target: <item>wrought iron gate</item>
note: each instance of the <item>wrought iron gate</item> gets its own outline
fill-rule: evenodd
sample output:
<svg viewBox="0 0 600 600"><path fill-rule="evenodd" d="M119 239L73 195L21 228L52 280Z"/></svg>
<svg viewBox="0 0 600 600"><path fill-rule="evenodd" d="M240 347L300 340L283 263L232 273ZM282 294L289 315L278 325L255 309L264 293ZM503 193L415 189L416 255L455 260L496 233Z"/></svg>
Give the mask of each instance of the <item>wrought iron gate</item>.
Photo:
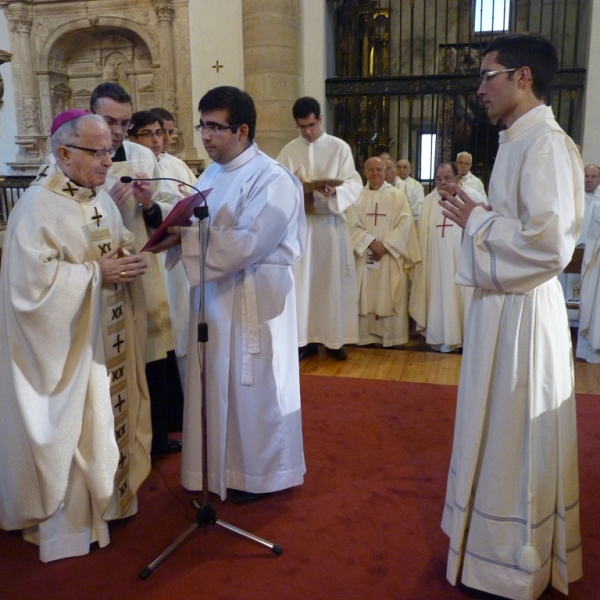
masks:
<svg viewBox="0 0 600 600"><path fill-rule="evenodd" d="M427 184L431 174L420 172L423 157L423 142L434 133L437 141L429 160L434 164L442 160L453 160L461 150L473 154L473 172L487 183L497 150L498 127L490 125L476 95L482 50L495 37L503 33L531 31L543 34L553 41L559 51L560 67L548 99L560 124L576 142L581 138L581 120L586 71L587 19L590 9L590 0L328 0L335 47L335 77L326 80L326 95L331 100L334 117L334 133L351 144L359 169L369 156L388 151L394 158L411 160L414 176Z"/></svg>

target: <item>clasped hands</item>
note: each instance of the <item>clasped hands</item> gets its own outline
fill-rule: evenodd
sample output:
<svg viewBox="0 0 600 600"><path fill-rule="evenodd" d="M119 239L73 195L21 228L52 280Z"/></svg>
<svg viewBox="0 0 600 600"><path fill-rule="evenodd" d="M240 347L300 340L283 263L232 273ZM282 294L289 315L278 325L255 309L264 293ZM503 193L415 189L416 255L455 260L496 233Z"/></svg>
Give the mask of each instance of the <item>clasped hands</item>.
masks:
<svg viewBox="0 0 600 600"><path fill-rule="evenodd" d="M377 240L373 240L369 245L369 250L370 248L372 254L374 262L379 262L387 252L388 252L383 243Z"/></svg>
<svg viewBox="0 0 600 600"><path fill-rule="evenodd" d="M140 256L134 255L126 255L120 247L110 251L105 255L98 259L102 274L102 282L110 284L127 283L132 282L145 273L147 266Z"/></svg>

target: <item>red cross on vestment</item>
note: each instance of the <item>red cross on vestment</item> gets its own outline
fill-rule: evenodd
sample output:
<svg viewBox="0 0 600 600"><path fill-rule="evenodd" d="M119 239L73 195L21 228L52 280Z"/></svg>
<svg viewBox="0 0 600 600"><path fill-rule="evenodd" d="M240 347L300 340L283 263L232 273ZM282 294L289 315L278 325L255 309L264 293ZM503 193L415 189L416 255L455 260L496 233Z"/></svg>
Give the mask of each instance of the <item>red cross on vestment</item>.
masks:
<svg viewBox="0 0 600 600"><path fill-rule="evenodd" d="M436 228L442 228L442 238L444 238L444 234L446 226L447 227L451 227L455 226L452 224L446 224L447 218L448 217L444 216L444 220L442 224L440 225L436 225Z"/></svg>
<svg viewBox="0 0 600 600"><path fill-rule="evenodd" d="M378 211L378 204L376 201L375 206L375 212L373 213L367 213L366 217L367 216L374 216L374 226L378 225L377 224L377 217L380 216L388 216L385 214L376 212Z"/></svg>

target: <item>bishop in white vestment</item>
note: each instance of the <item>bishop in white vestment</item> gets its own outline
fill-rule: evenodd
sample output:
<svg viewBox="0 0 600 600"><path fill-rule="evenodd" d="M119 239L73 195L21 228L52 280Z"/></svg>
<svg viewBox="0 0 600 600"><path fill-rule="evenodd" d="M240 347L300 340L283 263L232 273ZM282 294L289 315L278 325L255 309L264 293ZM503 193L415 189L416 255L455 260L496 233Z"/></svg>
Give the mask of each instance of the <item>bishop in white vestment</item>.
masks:
<svg viewBox="0 0 600 600"><path fill-rule="evenodd" d="M8 530L23 529L24 538L40 545L40 559L45 562L89 553L90 543L97 541L101 548L109 543L108 520L133 515L137 510L136 492L150 470L150 408L139 341L144 342L145 322L135 321L131 292L146 268L139 257L131 256L133 236L124 228L117 206L100 188L109 165L110 132L101 118L73 109L56 117L51 140L59 165L45 165L11 212L7 227L0 280L0 456L0 526Z"/></svg>
<svg viewBox="0 0 600 600"><path fill-rule="evenodd" d="M357 202L349 209L348 214L356 260L357 281L358 287L359 345L377 343L387 347L404 344L408 341L408 289L413 266L420 261L418 241L408 200L403 193L383 180L383 164L381 159L372 157L365 162L365 172L368 183L361 193Z"/></svg>
<svg viewBox="0 0 600 600"><path fill-rule="evenodd" d="M466 586L511 599L531 600L539 597L549 584L567 595L568 583L582 576L575 399L570 335L562 290L556 276L570 260L579 231L583 209L583 171L579 151L555 120L551 108L542 103L552 78L542 76L558 66L557 52L550 42L539 36L514 34L498 37L487 48L481 65L482 81L478 91L491 121L502 118L504 125L489 188L491 211L469 199L470 191L457 190L461 200L445 195L445 214L466 230L456 281L475 290L467 321L459 388L454 439L442 525L450 540L447 577L455 585L459 580ZM502 52L524 66L511 68L502 63Z"/></svg>

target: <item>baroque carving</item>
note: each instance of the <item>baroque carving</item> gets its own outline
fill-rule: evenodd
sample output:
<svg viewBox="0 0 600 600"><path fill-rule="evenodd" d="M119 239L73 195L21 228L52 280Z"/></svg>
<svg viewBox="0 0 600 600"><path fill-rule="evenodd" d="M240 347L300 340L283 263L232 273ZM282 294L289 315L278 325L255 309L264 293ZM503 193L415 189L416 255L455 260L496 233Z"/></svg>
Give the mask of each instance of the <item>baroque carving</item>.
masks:
<svg viewBox="0 0 600 600"><path fill-rule="evenodd" d="M26 129L32 129L37 130L39 126L38 99L34 98L25 98L23 101L23 119Z"/></svg>

